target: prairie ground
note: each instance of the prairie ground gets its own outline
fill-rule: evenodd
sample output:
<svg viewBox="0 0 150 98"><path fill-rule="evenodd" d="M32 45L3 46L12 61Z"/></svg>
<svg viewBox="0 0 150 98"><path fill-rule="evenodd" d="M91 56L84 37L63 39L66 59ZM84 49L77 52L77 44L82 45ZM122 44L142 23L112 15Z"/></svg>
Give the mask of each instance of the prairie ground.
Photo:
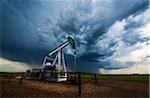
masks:
<svg viewBox="0 0 150 98"><path fill-rule="evenodd" d="M95 84L94 80L90 79L82 79L81 92L81 97L78 96L78 85L72 84L66 82L62 83L49 82L45 82L32 80L23 80L21 85L19 84L19 80L14 78L9 82L8 83L8 78L1 77L0 80L0 94L1 98L6 98L10 97L19 98L44 98L60 98L64 97L71 98L75 97L82 98L149 98L149 81L145 82L127 81L107 80L103 80L99 79L98 80L97 84Z"/></svg>

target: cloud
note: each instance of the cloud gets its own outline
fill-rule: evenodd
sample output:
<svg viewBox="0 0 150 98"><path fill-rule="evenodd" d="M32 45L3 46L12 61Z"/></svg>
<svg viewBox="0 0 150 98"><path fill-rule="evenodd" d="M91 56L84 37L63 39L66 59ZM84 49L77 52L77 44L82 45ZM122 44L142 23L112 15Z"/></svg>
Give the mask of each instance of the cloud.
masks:
<svg viewBox="0 0 150 98"><path fill-rule="evenodd" d="M128 68L118 69L120 70L116 69L112 70L103 69L99 69L99 72L102 74L150 74L149 71L149 64L145 64L141 63L143 64L137 64Z"/></svg>
<svg viewBox="0 0 150 98"><path fill-rule="evenodd" d="M94 65L92 71L97 71L96 68L100 67L109 69L114 68L125 68L123 63L123 67L120 61L113 60L119 55L123 55L123 52L121 52L121 49L125 49L126 53L131 50L126 48L127 45L135 45L137 40L144 42L148 39L147 35L143 34L129 33L133 31L136 32L134 28L138 28L144 25L139 23L141 22L133 21L138 14L138 13L145 12L148 6L148 0L137 0L133 2L132 0L96 0L63 0L48 0L44 1L40 0L18 0L2 0L2 15L1 13L2 21L2 44L1 50L2 58L6 58L10 60L28 63L32 65L41 65L42 60L45 55L51 50L66 40L66 36L69 35L73 36L76 41L78 46L77 53L77 58L79 61L78 66L82 67L88 65L89 68L82 68L87 70L91 68L89 65ZM66 48L65 51L68 57L73 54L71 48ZM145 18L145 15L138 18L136 17L138 21L143 17ZM140 24L132 25L132 21ZM146 32L142 29L138 29L137 32L141 31ZM132 16L129 20L126 18ZM133 62L128 62L129 65ZM119 66L115 66L116 63Z"/></svg>
<svg viewBox="0 0 150 98"><path fill-rule="evenodd" d="M72 3L69 2L70 5L64 8L66 9L61 12L61 18L57 20L56 19L56 23L55 28L59 27L59 31L57 30L54 31L59 32L64 32L66 33L61 33L58 35L65 35L69 32L76 40L78 44L78 55L84 55L91 53L89 52L93 52L93 44L94 44L98 41L96 41L100 36L101 38L106 31L106 30L111 24L117 20L123 19L125 17L136 11L137 8L135 7L137 6L142 8L142 4L144 9L144 4L146 4L146 0L145 2L144 0L140 6L140 1L130 3L130 5L127 10L127 8L124 6L127 6L128 2L130 2L130 0L124 1L117 0L115 1L110 0L108 1L102 0L98 1L94 1L94 3L93 4L91 0L86 1L80 0L77 1L71 2ZM101 55L113 54L112 53L108 52L107 52ZM118 7L120 7L120 10L118 10ZM104 51L98 51L102 53ZM84 6L88 6L88 8L86 7ZM68 50L69 52L70 54L70 50ZM114 13L115 11L115 14L111 14ZM134 12L133 10L134 8Z"/></svg>
<svg viewBox="0 0 150 98"><path fill-rule="evenodd" d="M31 68L27 65L29 64L19 62L11 61L6 59L0 58L0 72L24 72L29 69Z"/></svg>
<svg viewBox="0 0 150 98"><path fill-rule="evenodd" d="M133 15L135 14L129 16L129 17L122 20L123 21L118 21L113 24L108 30L108 31L103 39L98 41L96 45L96 47L102 48L100 47L107 49L109 45L110 43L111 45L112 41L115 43L114 47L109 47L111 51L111 49L115 51L112 56L111 56L105 59L121 62L120 63L120 64L125 63L124 66L128 66L127 62L131 62L133 63L129 63L131 67L123 68L125 69L113 70L107 70L109 74L110 73L132 73L149 73L147 69L148 67L149 69L150 62L148 59L148 58L150 54L149 49L150 51L150 44L149 46L150 40L150 28L149 24L150 18L149 9L146 10L136 15ZM101 42L108 42L104 45L102 44L105 44ZM104 71L105 74L107 72L105 71ZM103 71L99 71L103 73ZM111 63L112 65L114 64L112 63ZM116 66L115 63L114 66ZM101 39L100 37L99 39ZM101 45L98 45L99 44Z"/></svg>

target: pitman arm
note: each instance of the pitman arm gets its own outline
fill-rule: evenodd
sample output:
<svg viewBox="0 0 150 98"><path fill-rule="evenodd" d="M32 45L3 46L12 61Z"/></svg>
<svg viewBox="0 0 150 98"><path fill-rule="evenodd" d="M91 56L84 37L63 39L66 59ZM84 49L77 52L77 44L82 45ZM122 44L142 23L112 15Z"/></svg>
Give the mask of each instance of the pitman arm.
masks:
<svg viewBox="0 0 150 98"><path fill-rule="evenodd" d="M47 55L50 56L62 49L68 45L70 43L67 41L63 43L59 46L53 50Z"/></svg>
<svg viewBox="0 0 150 98"><path fill-rule="evenodd" d="M65 48L70 42L70 44L74 50L75 48L76 50L76 44L73 38L69 36L68 35L67 41L66 41L56 48L49 53L48 56L50 56L62 49Z"/></svg>

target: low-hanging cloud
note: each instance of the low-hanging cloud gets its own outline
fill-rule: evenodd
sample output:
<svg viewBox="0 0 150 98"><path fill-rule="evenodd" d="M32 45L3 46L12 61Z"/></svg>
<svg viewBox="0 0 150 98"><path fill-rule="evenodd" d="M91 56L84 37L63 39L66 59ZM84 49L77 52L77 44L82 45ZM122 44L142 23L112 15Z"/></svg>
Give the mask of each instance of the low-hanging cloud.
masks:
<svg viewBox="0 0 150 98"><path fill-rule="evenodd" d="M29 65L25 63L18 62L12 61L6 59L0 58L0 72L24 72L32 67L29 67Z"/></svg>
<svg viewBox="0 0 150 98"><path fill-rule="evenodd" d="M109 69L129 67L129 65L133 65L133 62L127 62L122 65L121 61L113 60L119 56L124 54L118 52L121 51L122 45L125 49L128 45L133 45L137 44L137 41L144 42L149 39L143 34L136 33L135 28L142 28L138 31L143 30L142 27L148 23L143 22L144 20L138 21L143 17L141 16L137 22L133 21L137 15L137 18L140 14L147 13L148 4L148 0L137 0L133 2L130 0L94 0L76 0L78 1L68 0L64 1L60 0L48 0L44 1L38 0L37 1L33 0L19 0L2 0L2 36L2 57L5 58L17 61L26 62L32 64L41 64L43 56L47 54L47 53L65 40L67 35L73 36L76 41L78 46L77 51L77 55L78 65L82 71L88 71L92 70L92 72L96 72L98 67ZM67 47L66 52L68 59L72 53L71 49ZM110 33L115 32L112 34ZM11 49L7 48L10 47ZM135 33L129 33L134 32Z"/></svg>

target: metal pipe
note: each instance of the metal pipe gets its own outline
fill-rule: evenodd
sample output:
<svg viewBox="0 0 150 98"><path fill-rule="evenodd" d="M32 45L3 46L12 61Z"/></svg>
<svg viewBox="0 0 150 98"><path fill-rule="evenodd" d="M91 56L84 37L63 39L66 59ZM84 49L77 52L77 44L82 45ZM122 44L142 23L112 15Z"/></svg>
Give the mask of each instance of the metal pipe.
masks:
<svg viewBox="0 0 150 98"><path fill-rule="evenodd" d="M70 43L67 41L65 42L53 50L48 54L50 56L57 52L68 45Z"/></svg>

